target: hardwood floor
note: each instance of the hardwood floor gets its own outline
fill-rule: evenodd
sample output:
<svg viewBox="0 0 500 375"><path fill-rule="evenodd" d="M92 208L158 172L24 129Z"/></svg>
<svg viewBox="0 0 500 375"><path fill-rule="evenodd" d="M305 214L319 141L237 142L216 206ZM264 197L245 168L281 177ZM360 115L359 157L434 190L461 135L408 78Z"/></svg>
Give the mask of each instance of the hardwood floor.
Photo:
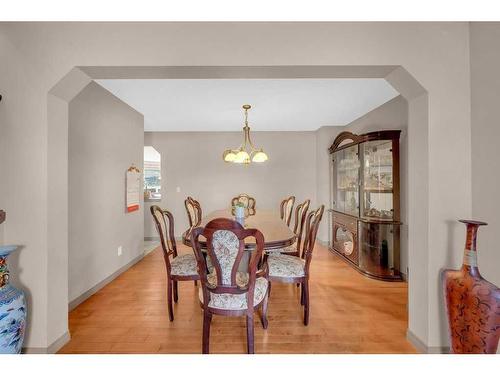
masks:
<svg viewBox="0 0 500 375"><path fill-rule="evenodd" d="M351 268L321 245L316 245L311 268L311 313L309 326L305 327L302 322L302 308L299 302L299 289L295 285L274 283L269 304L269 326L266 332L262 329L259 318L255 319L255 353L416 353L415 349L406 339L407 317L407 284L376 281L363 276ZM69 313L71 341L61 349L58 353L201 353L202 323L202 313L198 303L197 288L192 282L179 282L179 301L174 307L175 320L169 323L166 303L165 268L159 247L134 266ZM210 348L211 353L246 353L245 317L229 317L213 316L211 329ZM179 245L181 253L192 250Z"/></svg>

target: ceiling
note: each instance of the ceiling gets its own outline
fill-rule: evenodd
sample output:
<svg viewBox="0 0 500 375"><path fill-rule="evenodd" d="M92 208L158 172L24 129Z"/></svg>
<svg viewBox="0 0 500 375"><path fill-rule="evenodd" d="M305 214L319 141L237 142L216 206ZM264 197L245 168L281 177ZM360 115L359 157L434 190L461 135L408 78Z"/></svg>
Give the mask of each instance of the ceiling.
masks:
<svg viewBox="0 0 500 375"><path fill-rule="evenodd" d="M253 106L249 113L249 125L253 131L307 131L316 130L323 126L344 126L400 94L383 79L110 79L95 81L145 116L145 131L239 131L243 125L243 104L249 104Z"/></svg>

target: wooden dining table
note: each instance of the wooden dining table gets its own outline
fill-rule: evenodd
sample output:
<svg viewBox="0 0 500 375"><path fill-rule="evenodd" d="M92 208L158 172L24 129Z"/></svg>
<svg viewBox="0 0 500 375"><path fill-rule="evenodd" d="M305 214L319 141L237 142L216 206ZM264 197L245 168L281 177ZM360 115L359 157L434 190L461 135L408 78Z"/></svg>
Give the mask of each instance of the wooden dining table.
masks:
<svg viewBox="0 0 500 375"><path fill-rule="evenodd" d="M285 247L293 244L296 240L296 235L286 224L280 217L279 211L267 210L257 209L255 215L251 215L245 218L244 223L244 228L254 228L259 230L264 236L264 249L266 250ZM218 218L227 218L235 220L229 208L224 210L218 210L214 211L202 218L200 226L203 227L212 220ZM245 248L252 251L255 247L255 239L250 237L245 240ZM200 238L200 244L202 248L206 248L206 244L201 236ZM186 242L190 245L190 238L185 238Z"/></svg>

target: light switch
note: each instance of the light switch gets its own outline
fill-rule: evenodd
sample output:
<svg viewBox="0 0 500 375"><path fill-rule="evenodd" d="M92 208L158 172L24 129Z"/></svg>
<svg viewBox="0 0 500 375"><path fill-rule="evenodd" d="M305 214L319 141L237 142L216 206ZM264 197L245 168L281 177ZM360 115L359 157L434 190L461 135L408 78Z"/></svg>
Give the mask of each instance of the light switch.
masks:
<svg viewBox="0 0 500 375"><path fill-rule="evenodd" d="M181 188L179 187L180 186L176 187L176 192L179 193L181 192Z"/></svg>

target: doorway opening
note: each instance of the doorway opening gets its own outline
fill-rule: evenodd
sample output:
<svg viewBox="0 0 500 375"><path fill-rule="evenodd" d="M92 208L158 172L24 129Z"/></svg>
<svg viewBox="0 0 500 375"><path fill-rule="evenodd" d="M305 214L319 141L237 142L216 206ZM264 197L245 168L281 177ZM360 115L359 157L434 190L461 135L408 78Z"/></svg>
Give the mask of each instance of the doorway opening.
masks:
<svg viewBox="0 0 500 375"><path fill-rule="evenodd" d="M305 66L301 67L163 67L159 68L143 67L84 67L74 68L49 94L63 100L67 105L55 104L49 99L49 136L53 150L58 150L58 157L65 154L67 143L64 139L53 137L60 131L67 132L68 124L64 119L68 111L68 104L80 90L95 79L118 78L124 79L156 76L160 79L197 78L284 78L301 79L309 77L313 78L352 77L366 77L383 78L396 88L409 103L408 126L408 159L411 166L408 171L408 196L412 196L412 200L408 202L408 223L407 240L409 264L417 254L418 249L425 248L428 228L424 225L428 210L427 191L418 189L411 184L412 180L420 180L419 186L425 183L427 176L427 155L417 154L417 150L427 149L427 135L428 131L427 114L427 92L401 67L394 66L358 67L315 67ZM417 284L413 284L411 275L418 274L420 279L426 276L427 253L418 253L419 260L409 275L409 308L410 314L414 306L428 303ZM329 186L319 174L316 181L316 202L327 202L329 198ZM67 322L67 304L50 305L49 309L55 309L49 315ZM67 257L68 250L63 241L54 241L55 245L48 247L55 257ZM55 189L60 193L56 196L69 196L68 186L62 177ZM54 210L68 211L67 202L54 200L52 205L49 198L49 207ZM409 316L409 329L418 319L427 319L427 317ZM67 280L67 269L59 272L58 279ZM326 163L325 173L328 169L328 156L323 159L320 154L320 163ZM56 155L52 151L49 155L49 166L51 163L50 159ZM161 186L160 194L165 194L165 187ZM322 152L318 142L318 155ZM73 86L72 90L67 89L68 84ZM65 86L65 90L60 90L60 86ZM63 227L58 233L65 232ZM317 171L322 167L318 164ZM53 240L49 236L49 243Z"/></svg>

